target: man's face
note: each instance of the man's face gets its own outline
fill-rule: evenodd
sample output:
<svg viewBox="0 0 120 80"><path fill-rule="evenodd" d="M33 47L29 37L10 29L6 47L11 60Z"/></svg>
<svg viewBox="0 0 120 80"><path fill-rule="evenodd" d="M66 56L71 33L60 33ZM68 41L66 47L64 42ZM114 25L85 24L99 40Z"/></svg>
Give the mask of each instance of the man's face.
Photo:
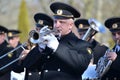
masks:
<svg viewBox="0 0 120 80"><path fill-rule="evenodd" d="M40 32L41 28L37 27L36 28L35 30L39 32Z"/></svg>
<svg viewBox="0 0 120 80"><path fill-rule="evenodd" d="M15 37L14 37L8 40L10 45L15 48L18 44L19 42L19 37L17 36Z"/></svg>
<svg viewBox="0 0 120 80"><path fill-rule="evenodd" d="M66 35L67 34L71 31L73 24L73 20L71 19L55 19L54 22L54 28L56 28L61 34L62 35Z"/></svg>
<svg viewBox="0 0 120 80"><path fill-rule="evenodd" d="M5 33L0 33L0 44L2 44L4 42L5 38Z"/></svg>
<svg viewBox="0 0 120 80"><path fill-rule="evenodd" d="M113 39L117 42L115 43L120 44L120 31L118 32L114 32L112 33L113 37Z"/></svg>

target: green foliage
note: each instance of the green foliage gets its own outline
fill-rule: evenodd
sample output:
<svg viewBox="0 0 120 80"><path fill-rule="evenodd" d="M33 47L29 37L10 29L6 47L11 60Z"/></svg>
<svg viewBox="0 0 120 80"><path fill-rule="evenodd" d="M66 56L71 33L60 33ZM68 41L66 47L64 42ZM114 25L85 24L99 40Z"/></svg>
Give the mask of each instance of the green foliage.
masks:
<svg viewBox="0 0 120 80"><path fill-rule="evenodd" d="M18 30L20 30L22 32L20 36L20 41L23 42L27 41L28 40L28 36L30 29L30 23L27 9L26 2L23 0L22 1L20 7L19 17L18 22Z"/></svg>

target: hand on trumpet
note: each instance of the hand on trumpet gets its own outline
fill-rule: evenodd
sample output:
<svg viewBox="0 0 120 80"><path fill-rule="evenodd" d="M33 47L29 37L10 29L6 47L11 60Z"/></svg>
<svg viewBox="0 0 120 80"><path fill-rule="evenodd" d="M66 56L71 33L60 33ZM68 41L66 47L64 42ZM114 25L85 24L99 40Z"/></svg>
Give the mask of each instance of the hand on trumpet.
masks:
<svg viewBox="0 0 120 80"><path fill-rule="evenodd" d="M51 32L50 34L42 37L46 42L46 44L49 48L53 49L54 53L55 52L59 44L59 43L56 37L55 38L55 34L54 36Z"/></svg>
<svg viewBox="0 0 120 80"><path fill-rule="evenodd" d="M45 44L50 48L54 50L52 51L56 51L57 47L58 47L59 43L56 37L54 37L56 36L52 34L54 33L49 33L49 34L42 36L41 39L44 40L44 44ZM40 33L44 33L45 30L46 32L47 26L46 26L44 27L40 30Z"/></svg>

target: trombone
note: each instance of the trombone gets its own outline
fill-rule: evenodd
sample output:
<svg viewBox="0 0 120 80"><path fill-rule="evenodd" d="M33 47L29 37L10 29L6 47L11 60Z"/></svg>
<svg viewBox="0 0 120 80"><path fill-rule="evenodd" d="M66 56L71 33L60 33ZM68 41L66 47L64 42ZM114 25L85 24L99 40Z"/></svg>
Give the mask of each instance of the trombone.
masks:
<svg viewBox="0 0 120 80"><path fill-rule="evenodd" d="M12 50L5 54L1 56L0 55L0 59L1 59L7 56L20 48L23 48L21 49L25 50L24 46L28 43L26 42L24 43Z"/></svg>
<svg viewBox="0 0 120 80"><path fill-rule="evenodd" d="M24 43L12 50L5 54L1 56L0 55L0 59L2 59L10 54L12 54L12 53L20 48L22 48L24 50L26 49L23 47L27 46L28 42L26 42ZM1 67L0 66L0 71L4 69L17 61L21 58L25 56L24 54L20 54L20 56L12 61Z"/></svg>
<svg viewBox="0 0 120 80"><path fill-rule="evenodd" d="M22 55L22 53L19 57L9 63L5 65L0 68L0 71L4 69L10 65L14 63L20 59L21 58L25 56L26 55Z"/></svg>

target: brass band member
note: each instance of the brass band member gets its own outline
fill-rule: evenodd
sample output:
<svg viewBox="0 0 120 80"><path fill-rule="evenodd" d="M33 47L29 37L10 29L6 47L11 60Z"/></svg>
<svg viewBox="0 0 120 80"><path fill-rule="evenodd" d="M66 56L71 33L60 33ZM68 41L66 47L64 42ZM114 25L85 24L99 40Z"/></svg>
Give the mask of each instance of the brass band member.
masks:
<svg viewBox="0 0 120 80"><path fill-rule="evenodd" d="M76 18L80 17L80 13L75 9L71 6L67 4L59 2L55 2L50 5L50 9L54 12L53 19L54 17L54 28L58 30L61 34L61 35L60 39L58 39L51 33L42 37L43 40L45 40L41 43L38 44L40 45L36 47L32 50L30 52L24 61L24 66L29 69L39 68L39 71L41 71L40 78L40 80L82 80L81 76L88 66L91 58L91 45L87 42L77 38L71 31L72 28L74 24L74 18ZM40 32L44 32L44 26L40 31ZM48 41L46 42L44 43L44 41ZM42 47L41 45L42 43ZM44 48L43 46L44 45Z"/></svg>
<svg viewBox="0 0 120 80"><path fill-rule="evenodd" d="M109 27L110 32L111 30L112 36L113 38L116 43L115 47L113 48L113 52L109 52L107 55L108 59L113 61L112 66L111 64L110 68L107 73L103 76L102 80L106 80L104 79L109 80L120 80L120 63L119 65L120 59L120 18L118 17L113 17L108 19L105 21L105 25L108 29Z"/></svg>
<svg viewBox="0 0 120 80"><path fill-rule="evenodd" d="M13 47L14 49L20 46L21 45L20 40L20 35L21 31L13 29L9 29L8 32L8 39L9 45ZM23 73L21 72L26 73L24 71L24 67L21 66L21 61L17 60L19 61L14 62L16 63L10 64L12 65L11 76L11 80L18 79L24 79L24 77L25 75L20 76L22 77L15 76L15 74L20 75L22 75L19 73ZM22 52L25 48L25 47L24 45L22 49L22 47L14 51L13 54L10 55L13 56L14 54L14 59L19 58ZM24 48L24 49L23 50L23 48Z"/></svg>
<svg viewBox="0 0 120 80"><path fill-rule="evenodd" d="M5 54L14 48L10 47L6 39L7 39L7 36L6 36L8 32L8 29L3 26L0 25L0 56L4 55ZM10 73L11 67L12 66L8 67L0 71L0 80L10 80ZM7 56L4 58L0 59L0 68L5 65L12 60L12 57L11 56Z"/></svg>
<svg viewBox="0 0 120 80"><path fill-rule="evenodd" d="M99 59L101 58L99 57L102 57L105 53L108 48L106 46L102 45L94 39L94 36L93 36L90 41L93 45L94 46L93 53L93 62L91 63L96 64L97 64ZM75 24L78 29L79 35L80 33L81 39L83 37L90 26L89 22L88 24L88 19L82 19L84 18L80 19L77 19L75 22Z"/></svg>
<svg viewBox="0 0 120 80"><path fill-rule="evenodd" d="M49 29L52 29L53 27L53 19L48 15L44 13L36 13L34 16L34 18L36 25L35 29L38 33L41 29L42 28L47 25ZM39 69L39 65L38 68L34 68L33 66L33 69L31 69L27 68L26 71L26 75L25 80L39 80L40 78L40 73L41 73ZM32 55L33 57L31 57L35 59L35 57L33 56L34 54L31 54L31 51L30 54L29 55L26 55L26 56L30 57L28 56L31 55ZM36 45L38 47L35 48L38 48L39 45L37 43ZM32 61L31 62L31 63L35 61L34 60ZM38 56L38 54L35 55ZM42 44L40 45L41 46L42 46ZM44 46L45 45L43 45L43 46ZM33 49L34 49L34 48L33 47ZM23 53L24 53L24 52L23 51ZM36 64L37 64L37 63L36 62ZM26 63L26 65L27 65L27 64ZM29 64L28 63L28 65L29 65Z"/></svg>

